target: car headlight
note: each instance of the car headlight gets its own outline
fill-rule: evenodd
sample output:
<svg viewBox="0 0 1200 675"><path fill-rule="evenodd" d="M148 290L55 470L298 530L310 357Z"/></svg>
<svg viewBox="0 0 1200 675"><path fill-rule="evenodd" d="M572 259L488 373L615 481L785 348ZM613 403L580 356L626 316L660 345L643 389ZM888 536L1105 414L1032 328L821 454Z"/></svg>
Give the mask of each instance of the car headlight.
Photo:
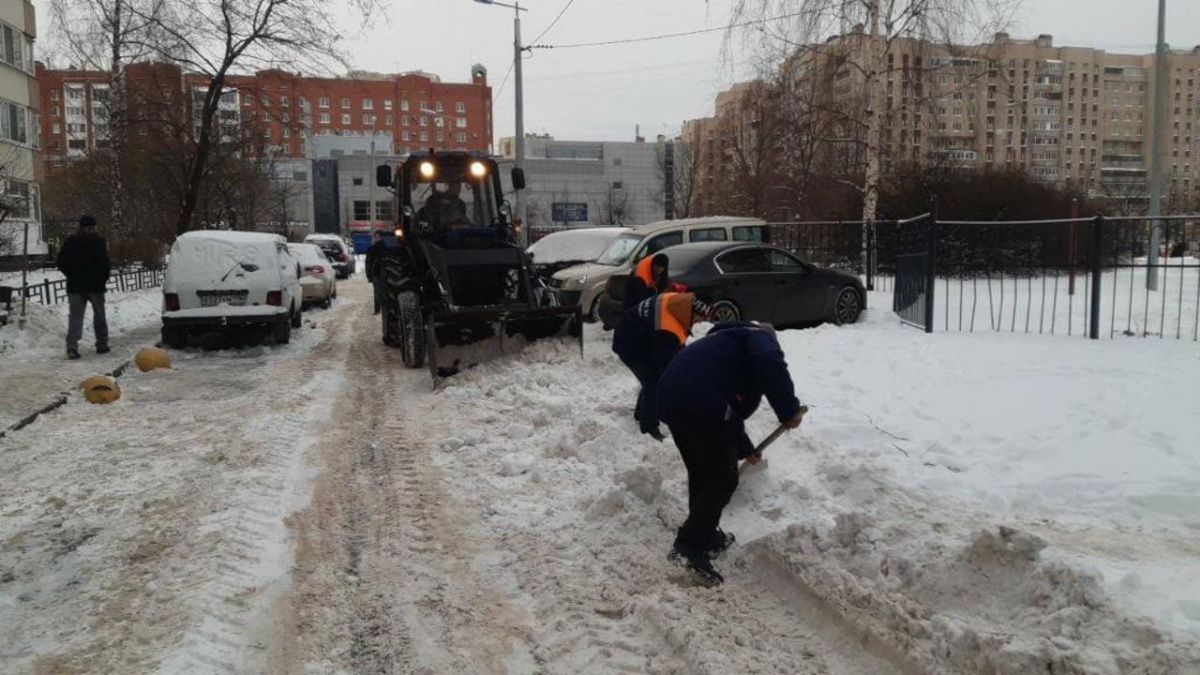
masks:
<svg viewBox="0 0 1200 675"><path fill-rule="evenodd" d="M576 278L575 285L579 288L583 288L588 280L588 275L584 275Z"/></svg>

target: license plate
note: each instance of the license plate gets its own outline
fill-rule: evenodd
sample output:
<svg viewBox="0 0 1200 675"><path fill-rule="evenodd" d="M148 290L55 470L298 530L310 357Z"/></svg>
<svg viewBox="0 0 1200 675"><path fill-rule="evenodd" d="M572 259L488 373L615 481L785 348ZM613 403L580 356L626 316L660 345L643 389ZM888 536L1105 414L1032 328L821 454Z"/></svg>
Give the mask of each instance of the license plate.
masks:
<svg viewBox="0 0 1200 675"><path fill-rule="evenodd" d="M201 303L202 307L214 307L222 304L226 304L232 306L243 306L245 303L246 294L242 293L213 293L211 294L204 294L200 296Z"/></svg>

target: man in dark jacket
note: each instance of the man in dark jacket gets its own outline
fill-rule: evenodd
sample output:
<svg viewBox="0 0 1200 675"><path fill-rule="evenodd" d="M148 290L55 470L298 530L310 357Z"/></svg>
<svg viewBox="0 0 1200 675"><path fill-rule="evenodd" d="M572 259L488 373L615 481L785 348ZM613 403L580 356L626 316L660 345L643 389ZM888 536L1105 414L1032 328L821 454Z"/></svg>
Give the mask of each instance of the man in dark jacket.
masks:
<svg viewBox="0 0 1200 675"><path fill-rule="evenodd" d="M669 261L667 255L660 253L643 259L635 266L634 273L629 276L625 287L622 310L626 312L646 299L667 290Z"/></svg>
<svg viewBox="0 0 1200 675"><path fill-rule="evenodd" d="M372 284L374 300L374 314L380 314L384 293L384 286L382 278L382 257L386 249L383 239L383 234L382 230L376 230L373 235L373 242L366 254L365 259L366 275L368 282Z"/></svg>
<svg viewBox="0 0 1200 675"><path fill-rule="evenodd" d="M691 293L668 293L647 298L627 311L622 321L615 330L612 349L637 378L641 386L635 410L635 417L642 433L648 434L660 441L664 439L659 427L657 408L657 384L660 376L672 359L685 345L694 321L707 316L709 308Z"/></svg>
<svg viewBox="0 0 1200 675"><path fill-rule="evenodd" d="M744 429L744 420L754 413L764 395L781 423L792 429L800 425L801 409L782 351L770 326L751 323L718 324L706 336L683 349L668 365L658 384L658 405L660 418L667 423L684 462L688 474L689 516L678 530L670 558L690 568L704 584L717 585L724 579L710 562L733 542L734 537L719 530L720 515L738 486L737 462L743 458L755 463L760 459Z"/></svg>
<svg viewBox="0 0 1200 675"><path fill-rule="evenodd" d="M69 307L69 321L66 343L68 359L79 359L78 342L82 335L86 307L90 302L93 312L93 322L97 353L102 354L109 352L108 333L104 304L104 296L110 272L110 263L105 240L97 234L95 217L86 214L80 217L78 230L67 237L57 257L56 266L65 276Z"/></svg>

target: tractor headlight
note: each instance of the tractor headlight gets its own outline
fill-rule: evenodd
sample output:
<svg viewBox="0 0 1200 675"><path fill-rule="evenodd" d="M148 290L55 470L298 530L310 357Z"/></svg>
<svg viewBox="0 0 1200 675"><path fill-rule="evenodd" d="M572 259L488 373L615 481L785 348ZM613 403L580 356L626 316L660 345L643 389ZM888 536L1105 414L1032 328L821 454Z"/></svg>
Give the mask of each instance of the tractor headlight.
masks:
<svg viewBox="0 0 1200 675"><path fill-rule="evenodd" d="M434 177L436 173L436 167L431 161L424 161L420 164L419 169L421 176L428 179Z"/></svg>
<svg viewBox="0 0 1200 675"><path fill-rule="evenodd" d="M476 161L471 163L470 170L471 175L476 178L482 178L486 176L487 172L487 166L482 162Z"/></svg>

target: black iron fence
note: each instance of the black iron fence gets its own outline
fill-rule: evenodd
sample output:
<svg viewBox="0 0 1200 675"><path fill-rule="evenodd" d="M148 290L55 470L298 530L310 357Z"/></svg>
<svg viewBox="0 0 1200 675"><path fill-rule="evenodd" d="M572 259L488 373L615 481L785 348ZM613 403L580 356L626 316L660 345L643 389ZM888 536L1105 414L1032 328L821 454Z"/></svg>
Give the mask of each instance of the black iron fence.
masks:
<svg viewBox="0 0 1200 675"><path fill-rule="evenodd" d="M769 243L790 251L810 263L855 274L862 278L868 290L888 290L892 288L896 272L897 232L902 221L885 220L865 225L863 221L831 221L767 222Z"/></svg>
<svg viewBox="0 0 1200 675"><path fill-rule="evenodd" d="M108 292L132 292L150 288L160 287L163 283L164 267L149 267L127 268L114 271L108 281L107 288ZM45 305L52 305L65 302L67 297L66 280L62 279L47 279L22 287L16 286L12 287L12 292L18 302L21 297Z"/></svg>
<svg viewBox="0 0 1200 675"><path fill-rule="evenodd" d="M900 316L928 331L982 331L1098 337L1134 336L1200 340L1200 216L1165 216L1153 223L1144 217L1129 217L993 222L935 220L930 252L934 272L925 274L904 264L895 285L897 310L915 286L933 301L932 310L921 316Z"/></svg>

